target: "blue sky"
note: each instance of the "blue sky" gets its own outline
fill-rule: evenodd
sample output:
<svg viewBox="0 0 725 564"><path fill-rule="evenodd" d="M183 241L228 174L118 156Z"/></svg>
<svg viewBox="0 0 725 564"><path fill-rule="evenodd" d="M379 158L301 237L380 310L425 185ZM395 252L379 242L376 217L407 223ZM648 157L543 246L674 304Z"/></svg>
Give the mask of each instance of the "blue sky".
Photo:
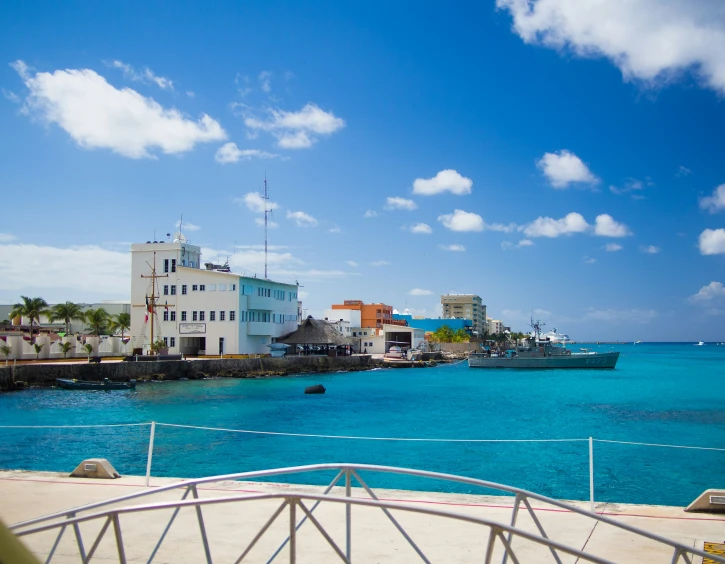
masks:
<svg viewBox="0 0 725 564"><path fill-rule="evenodd" d="M300 282L308 315L348 298L380 302L435 317L442 292L481 294L491 316L524 331L531 313L576 339L723 340L725 225L725 104L725 9L711 2L636 0L599 3L558 0L495 0L448 5L433 2L197 3L3 3L0 7L0 132L2 221L0 225L0 303L16 302L21 294L61 300L129 299L129 243L164 238L184 213L184 233L212 259L228 257L236 272L262 275L263 261L258 193L266 173L273 205L269 261L271 278Z"/></svg>

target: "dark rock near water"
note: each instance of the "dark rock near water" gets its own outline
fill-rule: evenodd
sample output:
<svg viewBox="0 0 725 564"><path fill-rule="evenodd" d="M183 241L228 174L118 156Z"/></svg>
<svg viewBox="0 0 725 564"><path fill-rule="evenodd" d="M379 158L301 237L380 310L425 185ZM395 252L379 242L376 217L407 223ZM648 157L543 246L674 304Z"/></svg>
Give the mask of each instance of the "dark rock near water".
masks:
<svg viewBox="0 0 725 564"><path fill-rule="evenodd" d="M304 393L307 394L323 394L326 392L326 388L322 385L321 384L317 384L317 385L310 386L306 388Z"/></svg>

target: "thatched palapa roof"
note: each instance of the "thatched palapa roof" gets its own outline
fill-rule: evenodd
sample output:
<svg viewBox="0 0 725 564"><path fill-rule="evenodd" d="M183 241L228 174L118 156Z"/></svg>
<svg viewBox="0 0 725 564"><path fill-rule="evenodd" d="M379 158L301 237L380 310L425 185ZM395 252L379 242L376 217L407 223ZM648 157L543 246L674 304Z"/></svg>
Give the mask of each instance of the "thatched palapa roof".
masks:
<svg viewBox="0 0 725 564"><path fill-rule="evenodd" d="M292 345L352 345L351 339L345 338L328 322L321 320L315 320L310 316L304 321L300 325L297 330L278 339L277 342Z"/></svg>

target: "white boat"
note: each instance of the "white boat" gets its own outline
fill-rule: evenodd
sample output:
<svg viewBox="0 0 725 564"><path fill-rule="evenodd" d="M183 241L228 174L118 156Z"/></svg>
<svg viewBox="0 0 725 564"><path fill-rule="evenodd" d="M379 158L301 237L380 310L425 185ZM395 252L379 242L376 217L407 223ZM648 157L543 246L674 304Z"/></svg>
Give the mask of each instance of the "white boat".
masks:
<svg viewBox="0 0 725 564"><path fill-rule="evenodd" d="M640 340L634 342L635 345L640 344L642 344L642 341Z"/></svg>
<svg viewBox="0 0 725 564"><path fill-rule="evenodd" d="M558 328L552 329L554 330L540 336L542 340L548 340L553 343L562 343L566 344L566 343L571 341L570 337L566 334L558 333Z"/></svg>
<svg viewBox="0 0 725 564"><path fill-rule="evenodd" d="M561 343L553 343L547 340L543 340L539 337L541 324L532 322L534 330L534 337L527 341L525 345L506 350L499 354L490 349L477 352L470 352L468 360L469 367L478 368L552 369L572 368L577 369L611 369L615 368L620 353L615 351L602 353L581 349L580 353L575 353L568 349Z"/></svg>
<svg viewBox="0 0 725 564"><path fill-rule="evenodd" d="M703 341L699 341L699 342L694 345L696 346L705 346L705 343Z"/></svg>

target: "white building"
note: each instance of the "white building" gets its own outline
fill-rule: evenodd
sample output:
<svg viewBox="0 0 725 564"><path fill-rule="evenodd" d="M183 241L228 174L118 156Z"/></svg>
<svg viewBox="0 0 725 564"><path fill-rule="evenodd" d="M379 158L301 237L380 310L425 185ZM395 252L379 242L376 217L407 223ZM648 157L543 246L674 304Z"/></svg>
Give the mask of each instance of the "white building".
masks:
<svg viewBox="0 0 725 564"><path fill-rule="evenodd" d="M499 333L503 333L505 329L503 321L487 318L487 329L488 333L492 335Z"/></svg>
<svg viewBox="0 0 725 564"><path fill-rule="evenodd" d="M157 305L156 314L158 323L154 323L154 340L161 338L167 343L170 354L267 354L270 349L266 346L275 338L296 330L298 325L298 287L294 284L287 284L230 273L229 269L208 263L201 268L201 248L183 241L176 240L172 242L150 242L132 245L131 328L132 344L146 353L150 346L151 329L147 301L153 290ZM151 278L154 263L157 277Z"/></svg>

